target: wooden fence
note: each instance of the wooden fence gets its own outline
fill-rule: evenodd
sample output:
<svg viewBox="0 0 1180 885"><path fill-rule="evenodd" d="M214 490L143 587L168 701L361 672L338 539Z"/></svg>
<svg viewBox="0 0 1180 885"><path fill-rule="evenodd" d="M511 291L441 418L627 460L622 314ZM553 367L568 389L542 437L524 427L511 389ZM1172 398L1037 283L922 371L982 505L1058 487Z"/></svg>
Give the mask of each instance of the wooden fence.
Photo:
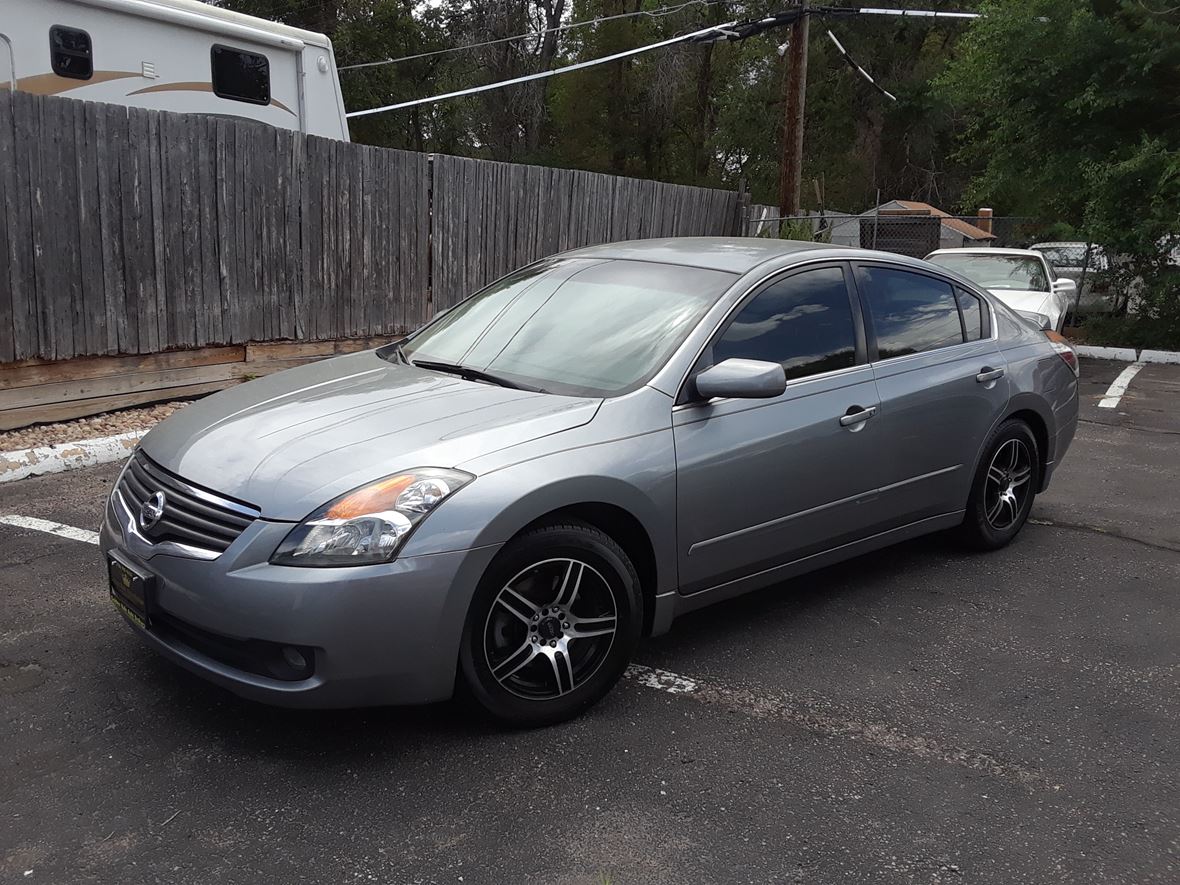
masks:
<svg viewBox="0 0 1180 885"><path fill-rule="evenodd" d="M28 358L59 359L86 354L131 354L250 341L322 339L400 331L425 319L428 267L428 182L425 156L342 143L236 120L166 113L18 93L0 94L0 363Z"/></svg>
<svg viewBox="0 0 1180 885"><path fill-rule="evenodd" d="M0 371L18 361L153 353L259 341L318 341L400 334L494 278L544 255L581 245L646 236L738 233L738 194L572 171L418 154L326 140L239 120L175 114L4 91L0 96Z"/></svg>
<svg viewBox="0 0 1180 885"><path fill-rule="evenodd" d="M738 234L739 197L736 192L684 186L587 172L468 159L440 155L433 158L432 272L432 303L437 310L452 305L490 281L546 255L586 245L649 237Z"/></svg>

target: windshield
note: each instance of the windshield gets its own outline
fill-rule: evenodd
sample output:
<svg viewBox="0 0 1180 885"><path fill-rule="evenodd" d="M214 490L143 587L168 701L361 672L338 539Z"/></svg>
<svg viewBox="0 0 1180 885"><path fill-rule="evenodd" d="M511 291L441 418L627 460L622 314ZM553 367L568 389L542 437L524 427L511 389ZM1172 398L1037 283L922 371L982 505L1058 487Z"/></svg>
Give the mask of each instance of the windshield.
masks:
<svg viewBox="0 0 1180 885"><path fill-rule="evenodd" d="M527 388L570 395L610 396L625 393L643 384L658 370L715 301L737 279L734 273L638 261L568 258L542 262L508 276L453 308L409 339L402 347L402 355L412 362L434 362L474 369Z"/></svg>
<svg viewBox="0 0 1180 885"><path fill-rule="evenodd" d="M1043 262L1037 258L1015 255L939 254L928 257L931 262L955 271L976 283L988 289L1035 291L1049 291L1049 284Z"/></svg>

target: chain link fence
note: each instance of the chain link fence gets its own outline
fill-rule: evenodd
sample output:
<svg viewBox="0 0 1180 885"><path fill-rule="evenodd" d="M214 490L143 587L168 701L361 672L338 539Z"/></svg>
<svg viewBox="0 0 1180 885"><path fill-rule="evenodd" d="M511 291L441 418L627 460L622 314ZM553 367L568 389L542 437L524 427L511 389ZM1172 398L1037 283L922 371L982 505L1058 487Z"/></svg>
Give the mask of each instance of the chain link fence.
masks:
<svg viewBox="0 0 1180 885"><path fill-rule="evenodd" d="M1006 247L1025 248L1052 238L1053 225L1030 218L1010 216L948 215L922 211L872 210L857 214L837 212L812 213L795 216L782 216L772 207L753 205L746 207L744 226L746 236L804 240L885 251L921 258L939 248Z"/></svg>

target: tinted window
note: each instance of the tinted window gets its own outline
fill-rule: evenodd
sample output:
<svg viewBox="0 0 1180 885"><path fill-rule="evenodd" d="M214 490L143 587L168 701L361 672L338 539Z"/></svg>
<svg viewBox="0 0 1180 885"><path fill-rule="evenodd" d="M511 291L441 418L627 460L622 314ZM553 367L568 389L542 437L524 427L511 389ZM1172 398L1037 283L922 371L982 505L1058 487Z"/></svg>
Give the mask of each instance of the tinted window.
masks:
<svg viewBox="0 0 1180 885"><path fill-rule="evenodd" d="M259 104L268 104L270 100L269 75L269 62L265 55L215 45L212 50L212 84L214 93L222 98Z"/></svg>
<svg viewBox="0 0 1180 885"><path fill-rule="evenodd" d="M979 298L962 290L956 290L956 294L962 315L964 328L967 341L975 341L984 337L983 320L984 313Z"/></svg>
<svg viewBox="0 0 1180 885"><path fill-rule="evenodd" d="M562 258L521 271L473 296L411 338L401 350L408 359L446 362L482 369L526 385L561 394L605 396L626 392L646 382L663 364L736 277L726 272L629 260L601 260Z"/></svg>
<svg viewBox="0 0 1180 885"><path fill-rule="evenodd" d="M861 292L868 306L877 340L879 360L927 351L959 343L964 340L957 304L950 285L930 277L904 271L878 267L863 267L861 271Z"/></svg>
<svg viewBox="0 0 1180 885"><path fill-rule="evenodd" d="M91 78L93 72L91 39L85 31L58 26L50 28L51 67L55 74L64 77L86 80Z"/></svg>
<svg viewBox="0 0 1180 885"><path fill-rule="evenodd" d="M823 268L793 275L769 285L743 308L713 347L713 363L732 358L743 358L782 363L788 378L796 378L855 365L856 334L843 272L840 268Z"/></svg>

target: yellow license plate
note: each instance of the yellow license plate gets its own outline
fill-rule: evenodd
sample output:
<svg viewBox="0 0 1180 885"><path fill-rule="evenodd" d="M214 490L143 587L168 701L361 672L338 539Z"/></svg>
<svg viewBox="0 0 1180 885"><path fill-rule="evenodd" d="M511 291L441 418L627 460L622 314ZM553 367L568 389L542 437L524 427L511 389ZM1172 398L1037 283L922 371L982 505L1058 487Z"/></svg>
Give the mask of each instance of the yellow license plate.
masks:
<svg viewBox="0 0 1180 885"><path fill-rule="evenodd" d="M148 628L150 621L148 615L148 597L152 582L152 576L140 572L113 555L108 558L108 567L110 598L117 609L136 625L144 629Z"/></svg>

